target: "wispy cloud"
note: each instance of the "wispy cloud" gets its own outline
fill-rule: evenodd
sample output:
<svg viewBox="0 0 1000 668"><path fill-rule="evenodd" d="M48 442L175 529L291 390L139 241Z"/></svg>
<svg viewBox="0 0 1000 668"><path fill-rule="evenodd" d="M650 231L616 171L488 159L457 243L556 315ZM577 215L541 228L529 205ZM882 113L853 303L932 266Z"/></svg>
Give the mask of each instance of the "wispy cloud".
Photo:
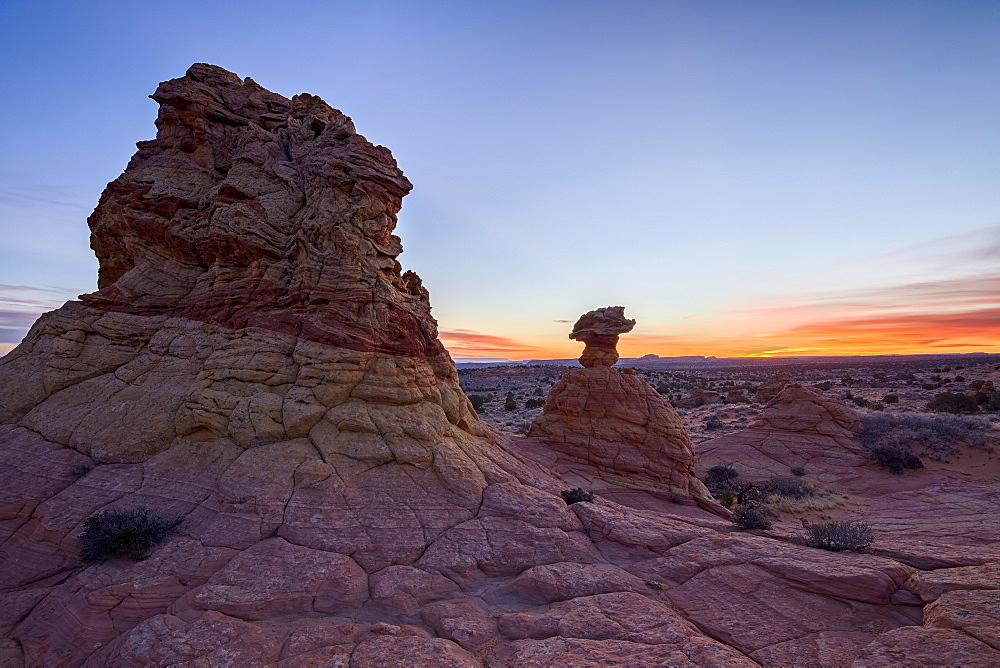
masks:
<svg viewBox="0 0 1000 668"><path fill-rule="evenodd" d="M525 344L519 341L506 337L491 335L468 329L454 329L449 331L440 332L439 337L451 354L456 358L469 357L501 357L533 352L537 352L539 348Z"/></svg>

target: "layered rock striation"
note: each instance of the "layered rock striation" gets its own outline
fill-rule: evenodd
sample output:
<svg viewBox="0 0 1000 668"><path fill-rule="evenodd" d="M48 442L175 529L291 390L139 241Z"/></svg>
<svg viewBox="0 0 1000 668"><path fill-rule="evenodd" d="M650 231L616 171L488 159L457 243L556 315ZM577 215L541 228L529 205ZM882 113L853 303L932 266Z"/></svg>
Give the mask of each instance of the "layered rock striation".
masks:
<svg viewBox="0 0 1000 668"><path fill-rule="evenodd" d="M585 348L579 360L582 366L587 368L596 367L610 367L617 363L619 356L617 346L619 335L631 331L635 324L635 320L624 318L624 306L613 306L595 310L582 315L575 324L568 338L584 342Z"/></svg>
<svg viewBox="0 0 1000 668"><path fill-rule="evenodd" d="M792 467L803 467L816 474L838 475L866 464L857 437L862 428L858 413L839 400L797 383L788 383L767 403L759 416L745 429L699 444L699 469L726 462L738 462L742 470L758 477L785 476Z"/></svg>

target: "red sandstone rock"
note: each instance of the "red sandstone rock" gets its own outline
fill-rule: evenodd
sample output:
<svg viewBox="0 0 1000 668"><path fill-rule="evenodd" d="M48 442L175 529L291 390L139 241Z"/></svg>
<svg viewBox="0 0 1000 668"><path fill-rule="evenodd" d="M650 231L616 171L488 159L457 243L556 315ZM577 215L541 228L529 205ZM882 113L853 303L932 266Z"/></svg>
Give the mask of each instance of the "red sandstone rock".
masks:
<svg viewBox="0 0 1000 668"><path fill-rule="evenodd" d="M759 386L754 398L758 403L766 403L770 401L780 393L786 386L792 382L791 376L786 373L782 372L774 375Z"/></svg>
<svg viewBox="0 0 1000 668"><path fill-rule="evenodd" d="M579 360L582 366L589 368L596 366L613 366L619 359L616 347L620 334L630 332L635 325L635 321L624 317L624 306L614 306L595 310L582 315L575 324L569 338L582 341L586 344L584 351Z"/></svg>
<svg viewBox="0 0 1000 668"><path fill-rule="evenodd" d="M529 434L542 439L553 448L597 467L609 481L660 489L694 499L709 508L717 507L705 487L695 476L693 446L679 418L667 402L647 383L636 376L623 374L610 367L597 366L567 371L550 392L541 415L532 423Z"/></svg>
<svg viewBox="0 0 1000 668"><path fill-rule="evenodd" d="M1000 664L1000 653L982 642L956 630L911 626L897 629L880 636L860 652L852 665L856 668L880 668L891 665L924 666L950 665L955 666L994 666Z"/></svg>

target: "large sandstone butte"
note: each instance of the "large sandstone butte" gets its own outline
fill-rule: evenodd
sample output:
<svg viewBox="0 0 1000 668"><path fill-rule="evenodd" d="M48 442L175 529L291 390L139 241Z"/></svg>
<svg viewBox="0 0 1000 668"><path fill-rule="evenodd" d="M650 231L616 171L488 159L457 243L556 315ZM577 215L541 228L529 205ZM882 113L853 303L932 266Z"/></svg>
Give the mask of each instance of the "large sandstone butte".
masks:
<svg viewBox="0 0 1000 668"><path fill-rule="evenodd" d="M89 665L467 666L848 664L874 639L866 657L892 655L912 642L929 651L960 639L963 659L991 662L991 635L951 614L941 589L988 590L989 569L911 586L913 567L873 555L829 554L792 544L779 534L747 535L695 505L677 505L640 485L568 507L558 495L569 484L536 441L488 432L460 390L453 364L437 340L426 293L413 273L400 273L393 224L409 185L386 150L366 142L346 117L311 95L283 98L217 67L195 64L184 77L162 84L153 97L161 106L156 140L143 143L124 174L109 185L89 223L101 267L99 290L42 317L0 367L0 665ZM100 510L143 507L182 523L139 563L124 557L88 564L79 558L83 520ZM922 626L921 605L940 596L930 629ZM573 472L596 479L605 473L584 461ZM983 608L979 600L962 602L962 610Z"/></svg>
<svg viewBox="0 0 1000 668"><path fill-rule="evenodd" d="M725 514L696 475L694 448L680 419L669 404L647 383L630 370L620 371L612 367L619 358L616 346L620 334L631 331L636 321L624 318L624 307L616 306L588 312L577 321L569 337L587 343L579 362L586 368L570 370L552 387L541 414L532 423L529 435L540 439L555 450L591 464L603 472L606 480L647 486L692 500L708 509Z"/></svg>

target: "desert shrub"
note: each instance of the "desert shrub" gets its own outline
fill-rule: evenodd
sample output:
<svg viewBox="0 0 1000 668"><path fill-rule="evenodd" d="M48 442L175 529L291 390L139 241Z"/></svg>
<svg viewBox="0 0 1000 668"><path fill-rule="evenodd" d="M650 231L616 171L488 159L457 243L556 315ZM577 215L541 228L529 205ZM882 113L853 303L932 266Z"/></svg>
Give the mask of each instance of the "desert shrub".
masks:
<svg viewBox="0 0 1000 668"><path fill-rule="evenodd" d="M990 395L987 399L981 406L981 410L994 412L995 411L1000 411L1000 393Z"/></svg>
<svg viewBox="0 0 1000 668"><path fill-rule="evenodd" d="M883 396L882 402L887 405L890 404L898 404L900 400L898 394L887 394Z"/></svg>
<svg viewBox="0 0 1000 668"><path fill-rule="evenodd" d="M869 547L874 540L874 535L870 526L862 522L837 521L813 525L801 539L802 543L811 547L833 551L862 551Z"/></svg>
<svg viewBox="0 0 1000 668"><path fill-rule="evenodd" d="M84 529L81 535L81 559L90 562L103 562L113 557L127 555L137 562L144 559L153 547L167 537L180 521L159 516L152 508L141 506L135 508L106 510L92 515L84 521Z"/></svg>
<svg viewBox="0 0 1000 668"><path fill-rule="evenodd" d="M977 391L982 388L986 381L981 379L978 379L971 381L969 385L973 389Z"/></svg>
<svg viewBox="0 0 1000 668"><path fill-rule="evenodd" d="M863 431L860 435L861 444L869 451L878 446L893 446L936 461L941 461L948 456L958 454L962 447L988 452L993 452L992 444L996 437L989 424L974 417L942 414L936 415L879 415L861 415Z"/></svg>
<svg viewBox="0 0 1000 668"><path fill-rule="evenodd" d="M974 396L960 393L950 392L943 392L934 395L934 396L925 408L929 411L938 412L946 412L955 414L967 412L977 412L979 408Z"/></svg>
<svg viewBox="0 0 1000 668"><path fill-rule="evenodd" d="M736 507L731 518L732 523L741 528L746 530L757 529L770 529L773 525L764 510L754 505L741 505Z"/></svg>
<svg viewBox="0 0 1000 668"><path fill-rule="evenodd" d="M737 503L741 505L753 505L763 500L765 495L764 487L751 483L732 483L732 489L736 496Z"/></svg>
<svg viewBox="0 0 1000 668"><path fill-rule="evenodd" d="M806 469L802 466L794 466L789 469L791 473L796 476L802 476L806 474Z"/></svg>
<svg viewBox="0 0 1000 668"><path fill-rule="evenodd" d="M735 495L732 489L725 489L719 498L719 503L728 509L732 508L735 502Z"/></svg>
<svg viewBox="0 0 1000 668"><path fill-rule="evenodd" d="M545 402L544 399L528 399L525 403L525 409L531 409L541 407L543 406Z"/></svg>
<svg viewBox="0 0 1000 668"><path fill-rule="evenodd" d="M823 381L818 383L815 383L813 387L819 390L824 392L829 390L833 387L833 383L829 381Z"/></svg>
<svg viewBox="0 0 1000 668"><path fill-rule="evenodd" d="M518 407L517 401L516 401L512 392L508 392L505 400L504 409L509 412L517 409Z"/></svg>
<svg viewBox="0 0 1000 668"><path fill-rule="evenodd" d="M888 468L892 474L902 474L904 469L916 469L923 468L923 461L911 452L897 445L888 444L875 446L867 451L869 456L878 466Z"/></svg>
<svg viewBox="0 0 1000 668"><path fill-rule="evenodd" d="M704 428L707 430L716 430L725 428L725 423L720 420L717 416L713 415L704 420Z"/></svg>
<svg viewBox="0 0 1000 668"><path fill-rule="evenodd" d="M483 395L473 394L468 396L476 413L480 412L484 405L484 404L488 402L488 398Z"/></svg>
<svg viewBox="0 0 1000 668"><path fill-rule="evenodd" d="M591 502L594 498L593 494L580 488L576 488L569 490L565 490L559 493L568 506L580 502Z"/></svg>
<svg viewBox="0 0 1000 668"><path fill-rule="evenodd" d="M710 489L716 489L723 490L730 487L733 482L739 475L738 471L734 468L728 465L716 465L709 468L704 479L706 486Z"/></svg>
<svg viewBox="0 0 1000 668"><path fill-rule="evenodd" d="M808 496L813 495L814 491L804 481L785 478L775 478L768 482L764 487L765 494L771 494L781 496L788 498L802 498Z"/></svg>

